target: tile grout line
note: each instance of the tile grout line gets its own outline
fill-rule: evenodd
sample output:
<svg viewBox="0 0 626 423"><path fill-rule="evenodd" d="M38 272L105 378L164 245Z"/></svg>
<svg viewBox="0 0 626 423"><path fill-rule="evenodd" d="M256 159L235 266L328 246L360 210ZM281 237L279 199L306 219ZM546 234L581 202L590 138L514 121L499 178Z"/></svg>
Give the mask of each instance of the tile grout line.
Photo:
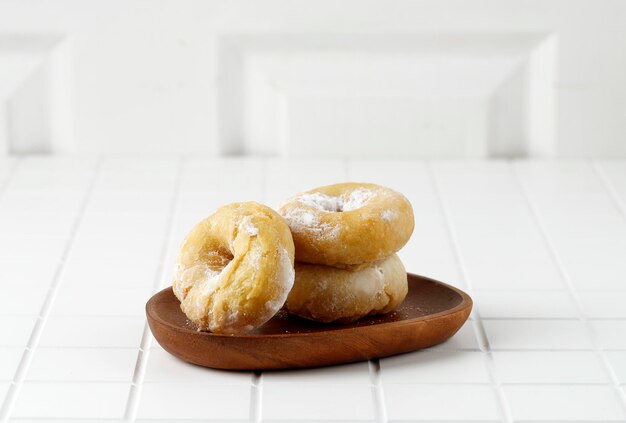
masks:
<svg viewBox="0 0 626 423"><path fill-rule="evenodd" d="M498 378L490 346L482 320L475 304L472 311L473 321L471 323L476 329L479 346L480 350L486 354L489 374L492 386L494 386L496 391L500 411L505 422L509 423L513 421L513 417L504 393L501 383ZM439 208L443 216L449 239L453 248L460 274L469 291L473 291L470 279L467 272L466 267L457 237L446 205L432 163L426 160L425 165L432 184Z"/></svg>
<svg viewBox="0 0 626 423"><path fill-rule="evenodd" d="M566 285L578 313L578 319L586 330L592 343L592 349L600 360L604 368L605 372L612 384L620 401L623 410L626 414L626 394L620 388L620 384L618 379L602 349L582 305L582 303L574 287L570 277L551 238L541 220L538 213L531 200L529 193L522 182L517 170L516 163L509 163L509 170L512 175L515 182L522 195L536 225L546 245L562 279Z"/></svg>
<svg viewBox="0 0 626 423"><path fill-rule="evenodd" d="M380 423L388 423L388 418L386 404L381 374L380 359L369 359L368 366L369 374L373 392L375 413L376 421Z"/></svg>
<svg viewBox="0 0 626 423"><path fill-rule="evenodd" d="M594 161L591 161L590 166L613 202L618 211L626 222L626 207L610 178L602 168L601 165ZM621 399L626 412L626 388L622 390L619 378L610 363L606 355L606 348L600 348L599 352L613 382L616 387L618 395ZM595 332L592 327L591 329L595 336ZM610 319L613 320L622 320L620 319Z"/></svg>
<svg viewBox="0 0 626 423"><path fill-rule="evenodd" d="M125 411L124 416L124 420L132 422L136 420L141 392L145 375L146 367L149 356L151 340L150 330L147 321L145 321L138 353ZM178 210L181 189L180 188L185 160L184 158L179 158L177 172L176 172L174 188L168 213L168 217L159 260L155 278L152 288L153 293L158 291L162 286L166 268L165 264L170 248L170 242L173 234L175 217L176 217Z"/></svg>
<svg viewBox="0 0 626 423"><path fill-rule="evenodd" d="M14 407L25 377L32 360L34 352L38 346L41 334L49 316L61 282L60 280L66 261L68 255L72 247L77 232L83 217L84 212L92 195L101 167L102 159L99 158L93 169L93 173L90 181L80 205L72 226L60 259L45 297L21 359L0 411L0 421L7 421Z"/></svg>
<svg viewBox="0 0 626 423"><path fill-rule="evenodd" d="M374 403L376 421L379 423L386 423L388 420L385 397L381 374L380 359L370 359L368 362L368 370L372 387L372 391ZM346 181L352 181L350 173L351 165L351 161L348 157L341 159L342 165Z"/></svg>
<svg viewBox="0 0 626 423"><path fill-rule="evenodd" d="M251 394L250 403L249 418L251 423L260 423L262 414L262 382L263 384L262 372L258 371L254 371L252 375L251 384Z"/></svg>
<svg viewBox="0 0 626 423"><path fill-rule="evenodd" d="M255 371L252 375L250 401L249 418L252 423L260 423L262 416L263 379L263 373L260 371ZM262 203L267 205L268 193L267 186L268 175L270 162L268 158L262 158L261 161L261 189L260 198ZM268 205L268 207L273 208L276 206L274 205Z"/></svg>
<svg viewBox="0 0 626 423"><path fill-rule="evenodd" d="M120 385L129 382L129 380L118 379L114 380L66 379L29 379L29 383L35 383L45 385L61 384L104 385ZM397 386L444 386L448 387L452 385L457 386L487 387L492 386L493 382L463 382L459 383L453 382L435 382L431 381L417 382L412 381L410 382L393 382L389 384ZM611 386L606 382L507 382L506 386L605 386L603 387ZM214 388L233 386L244 386L242 385L214 382L187 382L147 381L143 385L165 385L169 384L174 385L200 385ZM317 383L305 384L308 386L314 386L327 387L328 383ZM532 350L532 352L553 352L556 350L552 349L550 350ZM355 383L349 383L344 386L361 386ZM122 418L112 418L118 422L126 421ZM24 419L20 418L12 421L20 421L22 420L31 421L34 419ZM510 351L520 352L524 351L518 349ZM141 422L152 419L140 419ZM450 350L436 350L448 352ZM481 351L473 351L472 352L478 353ZM567 350L564 352L569 352L573 350ZM250 383L257 383L254 380ZM1 383L7 383L5 380ZM588 350L584 352L592 352ZM388 423L388 419L384 422ZM622 352L625 350L618 350Z"/></svg>
<svg viewBox="0 0 626 423"><path fill-rule="evenodd" d="M589 164L603 186L606 190L615 206L624 219L626 219L626 205L620 198L619 194L615 188L609 177L606 173L598 163L593 161Z"/></svg>
<svg viewBox="0 0 626 423"><path fill-rule="evenodd" d="M19 166L23 158L19 157L13 161L11 161L9 165L9 169L5 176L0 183L0 201L4 196L6 191L11 181L17 172ZM1 422L6 420L5 414L5 410L8 406L10 395L10 391L14 385L12 380L11 384L2 403L0 403L0 422ZM22 361L23 356L26 352L26 347L21 347L22 351ZM46 291L46 295L48 294L49 286Z"/></svg>

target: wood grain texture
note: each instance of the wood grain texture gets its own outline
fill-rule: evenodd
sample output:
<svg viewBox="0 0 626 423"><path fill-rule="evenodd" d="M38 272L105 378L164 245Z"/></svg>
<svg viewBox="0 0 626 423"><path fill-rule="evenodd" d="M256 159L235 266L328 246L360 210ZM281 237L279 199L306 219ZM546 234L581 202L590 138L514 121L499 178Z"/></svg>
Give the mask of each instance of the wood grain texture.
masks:
<svg viewBox="0 0 626 423"><path fill-rule="evenodd" d="M386 315L368 317L348 325L322 324L295 317L281 311L270 321L256 330L244 336L221 335L198 331L180 310L178 301L169 287L153 296L146 305L147 318L153 334L164 349L183 360L202 366L223 369L253 369L257 370L314 367L353 362L379 357L385 357L439 344L454 335L467 319L472 307L472 299L461 290L428 278L408 273L409 283L409 293L398 309Z"/></svg>

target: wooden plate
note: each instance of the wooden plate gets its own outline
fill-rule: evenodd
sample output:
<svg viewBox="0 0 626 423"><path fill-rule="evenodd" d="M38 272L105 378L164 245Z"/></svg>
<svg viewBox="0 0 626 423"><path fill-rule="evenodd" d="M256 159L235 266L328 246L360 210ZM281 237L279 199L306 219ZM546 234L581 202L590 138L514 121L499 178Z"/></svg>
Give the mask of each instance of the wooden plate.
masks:
<svg viewBox="0 0 626 423"><path fill-rule="evenodd" d="M179 307L179 302L169 287L153 296L146 305L147 318L153 334L164 349L185 361L202 366L223 369L282 369L321 366L352 362L393 355L435 345L446 340L456 333L469 316L472 306L472 299L461 290L431 279L408 273L409 291L405 300L395 311L386 315L367 317L348 325L322 324L291 316L282 310L272 319L254 332L241 336L222 335L197 331L194 324L189 322Z"/></svg>

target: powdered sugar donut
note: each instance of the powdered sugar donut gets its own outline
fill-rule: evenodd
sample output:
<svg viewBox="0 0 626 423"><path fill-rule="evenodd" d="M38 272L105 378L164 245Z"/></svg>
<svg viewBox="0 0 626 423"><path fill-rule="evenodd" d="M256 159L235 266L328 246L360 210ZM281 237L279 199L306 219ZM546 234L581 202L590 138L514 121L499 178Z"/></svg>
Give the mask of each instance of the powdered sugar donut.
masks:
<svg viewBox="0 0 626 423"><path fill-rule="evenodd" d="M195 226L186 238L178 254L176 272L173 283L174 294L181 302L181 308L188 318L202 328L213 332L231 334L247 332L265 323L283 306L294 280L294 245L290 231L284 219L270 208L254 202L232 204L219 208L215 213Z"/></svg>
<svg viewBox="0 0 626 423"><path fill-rule="evenodd" d="M407 275L404 266L396 254L387 259L369 264L356 271L336 268L327 266L301 263L296 262L295 266L296 272L295 282L286 302L286 306L289 312L311 320L326 322L348 323L368 315L383 314L391 311L403 301L408 291Z"/></svg>
<svg viewBox="0 0 626 423"><path fill-rule="evenodd" d="M292 232L295 246L297 261L340 267L352 267L385 258L401 249L409 239L414 227L414 218L411 203L401 194L383 186L365 183L341 183L313 189L297 195L281 205L279 212L287 221Z"/></svg>

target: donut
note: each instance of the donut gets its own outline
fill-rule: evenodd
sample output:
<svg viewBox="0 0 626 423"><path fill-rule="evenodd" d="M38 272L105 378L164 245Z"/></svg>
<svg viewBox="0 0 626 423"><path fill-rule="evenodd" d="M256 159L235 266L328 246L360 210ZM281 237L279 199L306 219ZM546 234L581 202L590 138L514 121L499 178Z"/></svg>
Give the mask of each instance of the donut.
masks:
<svg viewBox="0 0 626 423"><path fill-rule="evenodd" d="M286 302L286 308L291 313L310 320L327 323L331 322L342 323L349 323L368 315L383 314L392 311L403 301L408 291L408 286L406 270L398 256L394 254L386 259L369 264L358 270L341 269L328 266L295 262L295 282Z"/></svg>
<svg viewBox="0 0 626 423"><path fill-rule="evenodd" d="M186 237L176 259L176 270L172 285L174 293L181 303L181 309L189 319L196 324L199 330L209 330L214 333L237 334L248 332L268 321L283 305L294 282L294 246L290 230L283 218L269 207L253 202L236 203L219 208L214 214L197 224Z"/></svg>
<svg viewBox="0 0 626 423"><path fill-rule="evenodd" d="M299 194L283 203L279 208L279 213L286 219L292 232L296 251L296 261L344 268L382 259L400 250L410 238L414 227L414 218L411 203L401 194L383 186L366 183L341 183L317 188Z"/></svg>

